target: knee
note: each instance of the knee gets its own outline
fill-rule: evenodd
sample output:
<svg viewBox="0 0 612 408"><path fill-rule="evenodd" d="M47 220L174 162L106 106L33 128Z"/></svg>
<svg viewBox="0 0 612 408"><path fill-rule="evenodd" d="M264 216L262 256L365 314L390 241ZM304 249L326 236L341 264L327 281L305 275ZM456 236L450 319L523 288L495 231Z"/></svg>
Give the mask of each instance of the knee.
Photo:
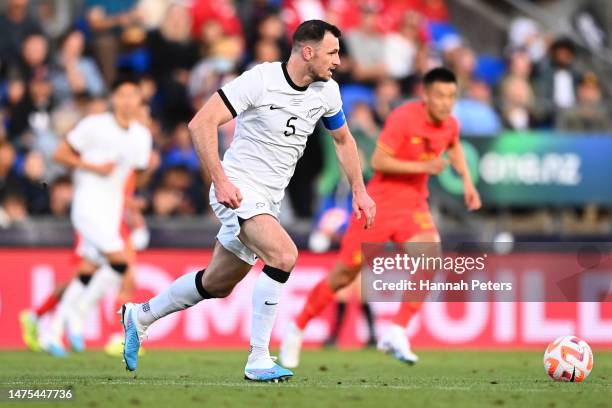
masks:
<svg viewBox="0 0 612 408"><path fill-rule="evenodd" d="M341 268L332 273L329 278L329 285L335 292L351 284L355 278L360 269L358 268Z"/></svg>
<svg viewBox="0 0 612 408"><path fill-rule="evenodd" d="M269 260L266 260L266 264L279 269L286 272L291 272L295 266L297 261L298 255L298 251L294 244L292 246L283 249L276 252L271 255Z"/></svg>

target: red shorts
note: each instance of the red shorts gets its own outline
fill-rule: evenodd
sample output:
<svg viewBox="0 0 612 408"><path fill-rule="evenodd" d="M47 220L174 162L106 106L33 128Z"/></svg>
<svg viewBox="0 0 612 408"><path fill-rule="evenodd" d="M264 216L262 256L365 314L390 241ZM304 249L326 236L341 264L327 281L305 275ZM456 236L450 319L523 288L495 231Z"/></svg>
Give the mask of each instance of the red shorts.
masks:
<svg viewBox="0 0 612 408"><path fill-rule="evenodd" d="M360 221L352 216L345 234L342 239L339 256L340 261L346 266L353 267L362 264L361 244L366 243L383 243L388 242L403 243L408 241L417 234L427 232L437 233L437 229L433 221L427 202L423 202L413 207L397 209L377 208L377 214L372 229L364 229L365 221L363 215Z"/></svg>

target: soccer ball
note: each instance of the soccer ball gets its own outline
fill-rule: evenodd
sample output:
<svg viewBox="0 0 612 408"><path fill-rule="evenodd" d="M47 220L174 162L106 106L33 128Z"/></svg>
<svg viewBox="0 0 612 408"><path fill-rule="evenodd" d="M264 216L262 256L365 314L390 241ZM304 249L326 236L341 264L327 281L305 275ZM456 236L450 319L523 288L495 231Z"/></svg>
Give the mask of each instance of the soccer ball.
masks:
<svg viewBox="0 0 612 408"><path fill-rule="evenodd" d="M591 371L593 366L593 355L590 346L583 340L575 336L563 336L558 338L549 344L544 354L544 367L546 372L553 380L558 381L580 382L584 381Z"/></svg>

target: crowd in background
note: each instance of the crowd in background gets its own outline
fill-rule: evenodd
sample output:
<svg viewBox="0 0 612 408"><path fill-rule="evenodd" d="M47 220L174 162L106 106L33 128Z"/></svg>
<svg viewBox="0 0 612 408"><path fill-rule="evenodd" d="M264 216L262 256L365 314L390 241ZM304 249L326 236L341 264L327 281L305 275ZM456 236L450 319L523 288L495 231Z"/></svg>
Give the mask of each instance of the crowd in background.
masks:
<svg viewBox="0 0 612 408"><path fill-rule="evenodd" d="M562 131L605 132L610 130L609 113L604 105L600 79L581 65L575 45L566 38L548 38L532 20L521 18L513 22L502 57L479 56L477 44L470 44L453 28L445 0L253 0L249 1L211 0L174 1L170 0L5 0L0 19L0 219L22 220L34 215L68 215L73 190L69 173L50 159L57 144L82 116L106 110L109 85L123 70L138 74L147 110L145 121L153 134L158 167L149 185L139 191L144 213L159 216L207 214L207 182L203 177L185 123L222 84L254 65L265 61L286 60L290 51L290 35L303 19L324 19L342 28L341 65L333 76L341 86L345 113L366 159L390 111L405 100L422 94L421 76L429 69L442 63L455 71L459 81L459 97L455 112L464 135L495 137L505 130L555 129ZM311 218L317 207L317 196L332 192L339 178L324 129L316 129L289 189L293 212L298 217ZM221 154L232 141L233 122L221 127L219 135Z"/></svg>

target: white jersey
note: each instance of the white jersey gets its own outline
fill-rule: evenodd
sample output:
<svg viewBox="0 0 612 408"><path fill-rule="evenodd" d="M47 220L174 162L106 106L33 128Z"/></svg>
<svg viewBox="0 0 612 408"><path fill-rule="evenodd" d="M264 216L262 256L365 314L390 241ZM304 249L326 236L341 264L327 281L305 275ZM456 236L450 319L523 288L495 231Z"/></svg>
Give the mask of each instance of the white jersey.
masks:
<svg viewBox="0 0 612 408"><path fill-rule="evenodd" d="M89 220L97 225L106 226L113 228L120 226L123 211L126 185L131 174L136 169L145 169L148 165L152 147L152 138L148 128L136 122L132 122L128 129L121 128L111 113L103 113L88 116L79 122L75 128L68 134L67 140L71 147L77 151L85 162L96 164L114 162L115 166L110 176L102 176L90 171L76 169L74 173L74 197L72 205L72 219Z"/></svg>
<svg viewBox="0 0 612 408"><path fill-rule="evenodd" d="M323 117L326 127L333 130L342 126L345 122L338 84L333 79L326 82L315 82L306 87L299 87L292 81L287 72L285 63L275 62L259 64L225 85L218 91L225 104L237 121L233 141L223 157L222 165L229 179L247 184L268 195L273 202L280 202L284 195L284 191L293 174L298 160L302 155L309 135L312 134L319 119Z"/></svg>

